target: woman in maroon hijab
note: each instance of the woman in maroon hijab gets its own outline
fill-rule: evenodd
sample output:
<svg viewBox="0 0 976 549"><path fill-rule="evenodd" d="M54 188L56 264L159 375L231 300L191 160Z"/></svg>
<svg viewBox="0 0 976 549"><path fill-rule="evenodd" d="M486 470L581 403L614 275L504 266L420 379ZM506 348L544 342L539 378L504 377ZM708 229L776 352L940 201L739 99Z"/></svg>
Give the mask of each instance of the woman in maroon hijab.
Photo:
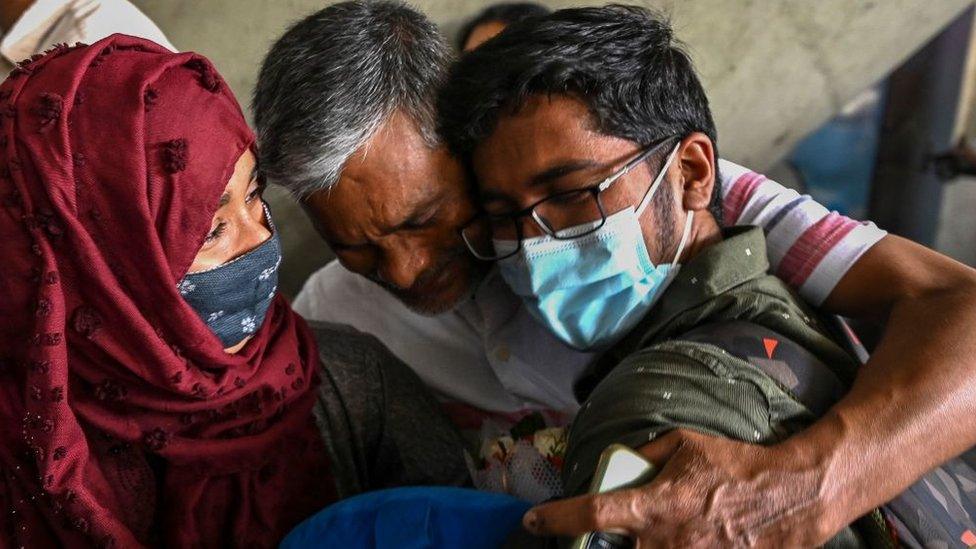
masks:
<svg viewBox="0 0 976 549"><path fill-rule="evenodd" d="M175 54L144 40L115 35L90 46L60 47L19 67L0 89L0 546L273 546L297 522L340 496L383 485L452 481L463 477L453 437L414 378L385 351L361 334L332 326L309 328L274 290L280 250L254 174L253 137L230 90L207 60L193 53ZM426 457L442 461L431 475L422 470ZM414 453L415 440L428 445Z"/></svg>

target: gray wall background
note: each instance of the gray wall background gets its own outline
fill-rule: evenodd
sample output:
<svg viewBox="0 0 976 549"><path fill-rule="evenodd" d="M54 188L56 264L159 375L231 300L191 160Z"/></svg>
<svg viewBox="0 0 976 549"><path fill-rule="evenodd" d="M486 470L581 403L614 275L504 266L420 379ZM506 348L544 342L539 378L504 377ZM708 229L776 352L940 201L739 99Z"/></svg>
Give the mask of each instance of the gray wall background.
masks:
<svg viewBox="0 0 976 549"><path fill-rule="evenodd" d="M709 93L719 132L719 146L722 156L760 170L768 169L803 136L833 115L856 94L883 77L973 1L968 0L649 0L632 2L658 8L670 16L677 35L688 46ZM231 85L246 112L258 68L268 47L289 25L332 2L308 0L134 0L158 24L178 48L200 52L211 59ZM268 193L286 249L281 289L293 296L307 276L332 256L298 208L279 188ZM412 4L439 24L451 41L461 23L492 2L486 0L423 0ZM604 3L548 0L541 2L553 8Z"/></svg>

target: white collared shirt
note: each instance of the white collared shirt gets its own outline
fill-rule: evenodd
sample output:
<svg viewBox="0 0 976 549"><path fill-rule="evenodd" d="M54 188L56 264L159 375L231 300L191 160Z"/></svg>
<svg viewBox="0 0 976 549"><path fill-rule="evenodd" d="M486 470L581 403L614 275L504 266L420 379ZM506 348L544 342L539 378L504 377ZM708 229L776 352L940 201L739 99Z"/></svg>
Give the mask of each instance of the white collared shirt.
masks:
<svg viewBox="0 0 976 549"><path fill-rule="evenodd" d="M89 44L116 33L120 33L149 39L173 51L177 51L158 27L150 19L131 3L125 0L36 0L20 17L10 29L0 29L0 82L4 79L16 63L48 49L59 43L73 45L77 42Z"/></svg>

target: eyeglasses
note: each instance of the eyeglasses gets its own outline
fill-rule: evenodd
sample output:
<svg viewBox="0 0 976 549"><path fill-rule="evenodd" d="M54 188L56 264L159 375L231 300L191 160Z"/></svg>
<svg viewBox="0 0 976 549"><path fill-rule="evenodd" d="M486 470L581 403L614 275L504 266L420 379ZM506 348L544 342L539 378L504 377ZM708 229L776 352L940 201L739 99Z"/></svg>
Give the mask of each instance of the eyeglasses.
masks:
<svg viewBox="0 0 976 549"><path fill-rule="evenodd" d="M521 218L530 216L545 233L558 240L570 240L593 233L605 224L607 217L600 194L610 188L615 182L666 144L673 141L674 136L668 136L643 149L623 167L596 184L553 194L520 211L502 215L492 215L482 211L460 230L462 237L472 254L480 260L495 261L514 256L521 248L523 239Z"/></svg>

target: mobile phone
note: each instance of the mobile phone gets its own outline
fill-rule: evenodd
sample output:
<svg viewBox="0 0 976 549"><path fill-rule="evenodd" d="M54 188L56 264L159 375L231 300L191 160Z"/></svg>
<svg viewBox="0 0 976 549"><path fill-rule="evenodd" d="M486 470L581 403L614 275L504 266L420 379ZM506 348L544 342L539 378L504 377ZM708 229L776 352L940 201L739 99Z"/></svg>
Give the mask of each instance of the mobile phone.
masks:
<svg viewBox="0 0 976 549"><path fill-rule="evenodd" d="M651 480L656 472L654 466L638 453L630 448L620 444L611 444L602 453L588 493L594 494L638 486ZM572 549L623 549L633 547L633 542L624 535L604 532L591 532L578 537L572 545Z"/></svg>

